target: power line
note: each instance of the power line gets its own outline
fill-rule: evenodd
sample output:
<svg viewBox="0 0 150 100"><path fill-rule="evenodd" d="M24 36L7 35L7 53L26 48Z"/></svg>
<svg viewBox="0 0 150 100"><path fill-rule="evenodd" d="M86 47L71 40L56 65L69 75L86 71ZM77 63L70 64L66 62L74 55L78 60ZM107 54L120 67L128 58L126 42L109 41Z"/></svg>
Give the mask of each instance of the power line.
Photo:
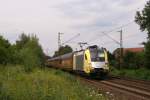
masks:
<svg viewBox="0 0 150 100"><path fill-rule="evenodd" d="M112 38L106 34L113 32L113 31L121 29L128 26L133 23L135 22L133 21L132 21L128 23L120 26L112 29L108 31L104 31L105 33L105 34L100 36L103 37L105 35L106 35L110 38ZM69 42L75 38L79 36L78 35L76 36L75 36L63 43L62 45L64 45L64 44ZM87 43L97 40L97 36L96 38L91 39L88 41L87 42ZM134 11L138 10L141 6L135 9L134 10ZM115 40L117 44L118 44L118 41ZM131 12L130 10L129 12ZM102 31L102 33L103 33L103 32Z"/></svg>
<svg viewBox="0 0 150 100"><path fill-rule="evenodd" d="M134 22L135 21L132 21L128 23L121 26L115 28L108 31L104 31L100 33L103 33L103 35L99 35L102 36L100 37L107 36L112 39L114 39L108 35L108 34L112 32L123 28L128 26ZM88 41L88 43L94 41L98 39L99 37L94 38L96 39L92 39ZM115 40L117 44L118 41ZM105 33L106 34L104 34L104 33Z"/></svg>
<svg viewBox="0 0 150 100"><path fill-rule="evenodd" d="M115 28L108 31L104 31L108 33L107 34L117 30L121 29L125 27L127 27L131 24L135 22L133 21L130 22L125 24Z"/></svg>
<svg viewBox="0 0 150 100"><path fill-rule="evenodd" d="M133 34L131 35L126 36L128 37L124 37L124 41L128 40L130 38L134 37L136 35L141 35L139 34ZM109 41L107 42L106 42L100 45L104 45L111 44L115 41Z"/></svg>
<svg viewBox="0 0 150 100"><path fill-rule="evenodd" d="M93 38L86 42L89 43L95 41L99 38L95 37ZM98 34L100 37L101 35L101 38L105 36L104 34L102 35Z"/></svg>
<svg viewBox="0 0 150 100"><path fill-rule="evenodd" d="M125 27L127 27L131 24L135 22L133 21L132 21L128 23L120 26L112 29L108 31L104 31L106 35L107 34L117 30L121 29ZM134 11L137 11L138 10L142 7L144 7L142 6L144 5L140 6L128 12ZM94 41L98 39L96 38L94 39L92 39L88 41L88 43ZM103 33L102 31L101 33ZM102 35L101 37L103 37ZM117 19L118 19L118 18L117 17Z"/></svg>
<svg viewBox="0 0 150 100"><path fill-rule="evenodd" d="M106 36L110 38L118 44L119 44L119 42L107 34L117 30L121 29L125 27L127 27L135 21L132 21L128 23L118 27L112 29L108 31L103 31L106 33L102 35L101 36L101 37ZM70 42L71 41L75 38L76 38L81 34L78 35L77 33L77 35L68 40L63 43L62 44L63 45ZM61 46L61 40L59 35L58 37L58 42L59 48ZM88 43L96 40L100 38L97 37L95 38L94 38L88 41ZM106 43L108 44L109 43L113 43L111 41L109 42ZM137 8L137 9L138 10L140 7ZM134 10L136 10L135 8ZM101 33L103 33L102 31ZM105 42L104 44L106 44ZM130 12L131 12L131 11L130 10Z"/></svg>
<svg viewBox="0 0 150 100"><path fill-rule="evenodd" d="M120 41L119 43L118 41L107 34L103 32L102 31L103 34L115 42L120 45Z"/></svg>
<svg viewBox="0 0 150 100"><path fill-rule="evenodd" d="M78 34L74 36L68 40L62 43L62 45L63 45L71 41L81 35L79 34Z"/></svg>
<svg viewBox="0 0 150 100"><path fill-rule="evenodd" d="M130 38L134 37L136 35L141 35L136 33L135 34L129 35L125 37L124 36L124 41L125 41ZM115 41L112 40L110 41L108 41L100 44L103 45L111 44ZM78 44L80 42L70 42L68 43L73 43ZM56 50L51 51L49 50L50 51L49 54L50 54L56 51Z"/></svg>

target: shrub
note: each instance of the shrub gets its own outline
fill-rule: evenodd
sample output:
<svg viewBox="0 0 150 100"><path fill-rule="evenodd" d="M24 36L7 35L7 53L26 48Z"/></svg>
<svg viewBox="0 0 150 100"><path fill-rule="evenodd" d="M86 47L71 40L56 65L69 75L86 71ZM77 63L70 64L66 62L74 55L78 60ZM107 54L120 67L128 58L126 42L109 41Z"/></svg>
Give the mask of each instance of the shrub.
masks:
<svg viewBox="0 0 150 100"><path fill-rule="evenodd" d="M20 63L24 65L26 71L32 71L33 68L38 66L40 66L38 67L43 66L44 62L44 54L41 47L38 42L38 39L35 37L28 37L30 38L28 42L27 40L27 43L24 44L23 48L19 50L19 54L21 61Z"/></svg>
<svg viewBox="0 0 150 100"><path fill-rule="evenodd" d="M123 69L119 70L113 67L111 70L111 74L113 75L120 76L124 76L133 78L137 79L141 79L150 80L150 70L145 68L135 69Z"/></svg>
<svg viewBox="0 0 150 100"><path fill-rule="evenodd" d="M12 55L11 49L11 45L8 40L4 39L1 35L0 38L0 64L7 65L5 64L11 63Z"/></svg>
<svg viewBox="0 0 150 100"><path fill-rule="evenodd" d="M136 53L130 52L126 52L123 59L123 68L132 69L136 69L144 67L144 52Z"/></svg>
<svg viewBox="0 0 150 100"><path fill-rule="evenodd" d="M4 39L1 35L0 38L0 64L6 65L7 64L20 64L24 65L24 66L26 70L27 71L31 71L33 67L39 66L40 67L44 65L44 54L42 48L39 43L38 40L38 38L34 35L28 35L22 34L20 37L20 39L16 41L16 44L11 45L8 40Z"/></svg>
<svg viewBox="0 0 150 100"><path fill-rule="evenodd" d="M150 40L146 43L145 48L145 66L150 69Z"/></svg>

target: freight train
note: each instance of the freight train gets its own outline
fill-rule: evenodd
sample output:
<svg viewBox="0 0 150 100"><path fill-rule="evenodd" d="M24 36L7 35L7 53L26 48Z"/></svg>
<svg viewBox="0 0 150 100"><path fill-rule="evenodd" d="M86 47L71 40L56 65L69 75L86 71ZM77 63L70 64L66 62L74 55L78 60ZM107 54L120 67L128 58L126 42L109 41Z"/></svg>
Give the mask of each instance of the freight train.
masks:
<svg viewBox="0 0 150 100"><path fill-rule="evenodd" d="M109 70L108 61L108 57L107 52L105 48L100 48L96 45L95 45L87 47L85 50L82 50L78 51L71 53L70 53L56 57L52 58L47 60L46 65L57 68L62 69L68 71L79 72L92 76L94 75L95 76L101 77L105 75L107 75L107 74Z"/></svg>

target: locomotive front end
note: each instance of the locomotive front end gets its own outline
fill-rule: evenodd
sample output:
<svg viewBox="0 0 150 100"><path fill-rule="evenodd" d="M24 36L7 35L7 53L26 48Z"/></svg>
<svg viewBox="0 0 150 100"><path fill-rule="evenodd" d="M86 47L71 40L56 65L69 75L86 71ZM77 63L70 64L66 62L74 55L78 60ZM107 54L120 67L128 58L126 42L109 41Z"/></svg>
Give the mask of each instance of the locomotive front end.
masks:
<svg viewBox="0 0 150 100"><path fill-rule="evenodd" d="M108 61L107 53L106 49L102 48L100 48L97 46L91 46L88 48L90 60L89 63L90 74L93 75L98 76L102 76L107 74L109 70ZM84 53L87 55L87 52Z"/></svg>

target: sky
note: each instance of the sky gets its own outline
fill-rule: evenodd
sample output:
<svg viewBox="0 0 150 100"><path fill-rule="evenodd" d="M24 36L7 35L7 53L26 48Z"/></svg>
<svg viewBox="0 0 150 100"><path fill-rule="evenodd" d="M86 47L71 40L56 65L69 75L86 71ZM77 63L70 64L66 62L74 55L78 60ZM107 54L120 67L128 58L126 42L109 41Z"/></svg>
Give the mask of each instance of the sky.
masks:
<svg viewBox="0 0 150 100"><path fill-rule="evenodd" d="M141 11L148 0L0 0L0 35L2 35L12 43L15 43L21 33L32 34L32 33L36 34L43 49L45 53L49 55L53 55L54 51L58 49L58 32L65 33L61 35L61 44L71 39L72 40L64 45L69 45L75 50L81 50L77 42L88 42L88 45L96 45L107 48L111 52L120 46L115 41L119 42L120 36L119 32L122 28L123 36L123 47L127 48L136 47L141 47L140 43L146 40L147 35L146 32L141 32L138 25L134 22L136 11ZM103 34L109 34L109 37ZM77 38L72 39L73 37Z"/></svg>

